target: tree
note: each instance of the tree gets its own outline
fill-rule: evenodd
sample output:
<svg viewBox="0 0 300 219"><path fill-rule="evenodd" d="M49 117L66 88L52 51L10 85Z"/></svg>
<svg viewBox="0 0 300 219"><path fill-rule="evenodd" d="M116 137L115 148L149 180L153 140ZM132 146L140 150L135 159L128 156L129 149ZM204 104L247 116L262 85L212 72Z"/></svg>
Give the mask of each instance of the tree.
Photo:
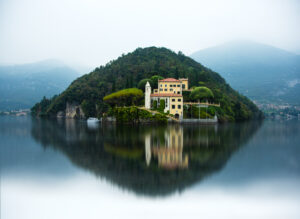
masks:
<svg viewBox="0 0 300 219"><path fill-rule="evenodd" d="M157 100L154 100L153 103L153 109L157 109Z"/></svg>
<svg viewBox="0 0 300 219"><path fill-rule="evenodd" d="M190 95L190 99L193 101L210 100L212 100L214 97L213 93L209 88L205 87L197 87L195 88L194 88Z"/></svg>
<svg viewBox="0 0 300 219"><path fill-rule="evenodd" d="M135 88L130 88L128 89L124 89L108 95L103 98L103 99L105 102L113 107L116 106L126 106L137 105L141 103L143 99L144 96L142 90Z"/></svg>
<svg viewBox="0 0 300 219"><path fill-rule="evenodd" d="M90 117L96 114L96 104L95 102L84 99L81 104L81 107L86 117Z"/></svg>
<svg viewBox="0 0 300 219"><path fill-rule="evenodd" d="M165 79L161 76L159 75L155 75L150 78L152 82L151 87L152 85L153 89L157 89L158 87L158 80L160 80Z"/></svg>
<svg viewBox="0 0 300 219"><path fill-rule="evenodd" d="M145 92L145 86L147 82L149 82L151 87L152 87L152 80L147 78L146 79L142 79L138 84L138 89L143 90L141 91Z"/></svg>
<svg viewBox="0 0 300 219"><path fill-rule="evenodd" d="M165 108L165 101L166 100L162 99L160 100L159 111L163 112Z"/></svg>

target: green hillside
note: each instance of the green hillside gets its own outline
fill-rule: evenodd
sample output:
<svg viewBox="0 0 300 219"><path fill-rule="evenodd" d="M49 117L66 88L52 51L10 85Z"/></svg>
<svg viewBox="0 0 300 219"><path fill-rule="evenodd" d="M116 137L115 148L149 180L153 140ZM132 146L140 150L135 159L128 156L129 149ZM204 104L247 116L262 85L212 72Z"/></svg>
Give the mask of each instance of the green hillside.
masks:
<svg viewBox="0 0 300 219"><path fill-rule="evenodd" d="M137 87L141 80L155 75L159 75L165 78L169 77L180 78L189 78L189 86L191 87L200 85L210 88L214 95L214 102L221 102L221 108L217 112L221 121L236 121L257 118L263 116L256 106L247 98L234 91L219 74L203 66L180 52L178 54L168 49L164 48L149 47L147 48L137 48L134 52L123 55L116 60L110 62L104 66L97 68L92 72L81 77L72 82L71 84L63 93L49 101L44 101L35 105L32 109L33 113L38 115L55 116L60 111L64 111L67 103L80 105L84 104L85 108L84 112L86 116L100 116L107 110L107 106L103 102L103 97L113 92L126 88L130 88Z"/></svg>

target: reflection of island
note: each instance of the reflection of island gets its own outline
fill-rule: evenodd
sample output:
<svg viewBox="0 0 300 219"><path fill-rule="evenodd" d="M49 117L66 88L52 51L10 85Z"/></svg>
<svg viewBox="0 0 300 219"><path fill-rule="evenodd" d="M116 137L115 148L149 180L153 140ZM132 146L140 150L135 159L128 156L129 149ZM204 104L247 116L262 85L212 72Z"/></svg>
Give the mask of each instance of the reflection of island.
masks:
<svg viewBox="0 0 300 219"><path fill-rule="evenodd" d="M260 122L255 122L240 124L233 124L210 126L178 125L160 126L108 126L90 129L85 123L69 120L54 121L38 119L33 119L31 134L38 141L45 147L52 147L63 153L67 157L71 160L74 165L87 170L102 178L102 177L114 184L138 194L151 195L165 195L182 190L218 171L221 170L234 152L250 139L260 126Z"/></svg>
<svg viewBox="0 0 300 219"><path fill-rule="evenodd" d="M151 160L151 155L158 159L158 166L168 169L184 168L188 168L188 155L183 154L183 130L182 126L172 126L165 129L163 141L160 141L155 134L157 132L147 133L145 136L145 148L146 162L149 167Z"/></svg>

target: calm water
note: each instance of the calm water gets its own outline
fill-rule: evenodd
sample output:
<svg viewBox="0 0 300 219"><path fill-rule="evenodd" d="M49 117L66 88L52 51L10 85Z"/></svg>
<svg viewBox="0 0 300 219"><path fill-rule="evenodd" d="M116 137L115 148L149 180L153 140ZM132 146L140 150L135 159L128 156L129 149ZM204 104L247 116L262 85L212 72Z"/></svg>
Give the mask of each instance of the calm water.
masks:
<svg viewBox="0 0 300 219"><path fill-rule="evenodd" d="M1 219L28 218L33 219L52 218L168 218L300 218L300 121L275 122L270 121L235 124L204 126L187 125L151 126L126 126L118 127L110 125L89 126L84 122L69 120L52 121L35 119L28 117L0 117L1 199Z"/></svg>

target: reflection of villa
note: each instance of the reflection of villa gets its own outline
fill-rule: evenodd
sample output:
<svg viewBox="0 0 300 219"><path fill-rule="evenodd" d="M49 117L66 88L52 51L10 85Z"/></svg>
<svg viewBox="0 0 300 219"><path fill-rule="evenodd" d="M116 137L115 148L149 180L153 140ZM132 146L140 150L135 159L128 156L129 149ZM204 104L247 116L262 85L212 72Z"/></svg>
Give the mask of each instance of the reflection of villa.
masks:
<svg viewBox="0 0 300 219"><path fill-rule="evenodd" d="M182 127L172 127L166 130L163 141L154 135L147 135L145 139L145 144L146 162L149 166L151 161L152 154L154 158L157 158L159 167L170 169L181 168L188 168L188 155L183 155L183 131Z"/></svg>

